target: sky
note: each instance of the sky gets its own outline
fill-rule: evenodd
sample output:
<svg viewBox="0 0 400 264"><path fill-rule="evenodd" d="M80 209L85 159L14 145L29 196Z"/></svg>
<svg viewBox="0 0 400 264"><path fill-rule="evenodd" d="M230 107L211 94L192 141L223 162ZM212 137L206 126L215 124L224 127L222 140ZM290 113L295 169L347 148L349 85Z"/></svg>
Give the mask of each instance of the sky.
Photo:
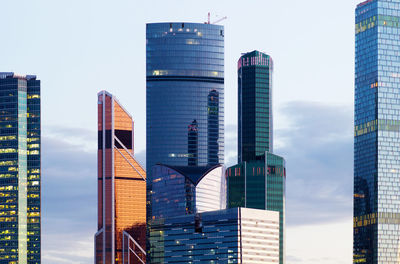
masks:
<svg viewBox="0 0 400 264"><path fill-rule="evenodd" d="M222 23L225 27L225 132L226 165L231 165L237 160L237 82L236 63L241 53L257 49L270 55L274 59L273 92L274 130L274 152L285 157L287 166L287 232L287 264L322 263L351 264L352 258L353 128L354 66L354 8L359 1L350 0L250 0L245 2L236 0L203 1L181 0L117 0L113 1L99 0L3 0L0 6L1 39L0 44L0 71L11 71L22 74L36 74L41 81L42 89L42 264L65 263L93 264L93 238L97 228L97 184L96 180L97 116L97 93L104 89L114 94L135 119L135 152L138 160L145 165L145 24L152 22L205 22L210 11L212 21L228 16Z"/></svg>

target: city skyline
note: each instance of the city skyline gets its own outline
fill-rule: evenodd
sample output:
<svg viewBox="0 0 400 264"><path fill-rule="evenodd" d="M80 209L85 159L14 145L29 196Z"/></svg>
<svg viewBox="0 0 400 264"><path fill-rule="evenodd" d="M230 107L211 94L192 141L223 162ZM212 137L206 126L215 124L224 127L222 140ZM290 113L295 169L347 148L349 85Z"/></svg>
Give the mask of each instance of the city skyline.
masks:
<svg viewBox="0 0 400 264"><path fill-rule="evenodd" d="M329 188L325 188L330 185L331 188L337 188L338 186L333 186L329 184L326 184L329 181L327 178L332 173L329 169L335 167L321 158L328 157L328 156L316 157L318 155L312 156L314 154L311 151L317 151L317 147L321 147L321 145L328 144L328 146L333 147L333 145L329 145L331 140L334 140L336 147L343 147L345 145L344 143L348 144L348 141L350 142L346 136L342 135L343 131L350 131L351 134L351 129L349 130L346 124L343 130L340 130L335 128L330 130L328 128L334 128L324 123L324 119L320 118L319 115L313 115L313 113L319 112L319 114L325 113L325 116L337 121L337 122L347 124L346 120L351 120L351 106L346 106L342 108L335 106L335 104L343 104L346 100L341 99L342 95L338 96L338 97L329 95L348 94L340 92L343 88L339 87L334 92L332 89L330 92L328 88L329 88L331 84L327 83L327 88L322 89L323 91L327 91L327 95L321 96L322 94L321 92L317 92L308 98L298 95L295 89L304 87L302 83L301 79L297 79L300 82L296 88L290 88L293 93L289 95L286 102L279 101L276 105L279 114L275 115L275 120L278 122L277 133L283 136L277 136L277 138L282 138L281 142L277 142L277 147L275 149L277 154L285 154L285 156L289 153L290 159L289 160L294 160L295 155L288 149L292 148L300 143L293 143L293 136L289 134L290 129L296 129L296 136L299 137L303 136L305 138L306 133L304 135L301 133L306 131L303 125L308 124L311 125L312 128L318 124L325 124L326 127L320 128L322 130L317 132L314 131L313 138L314 140L317 140L317 146L308 148L308 150L302 150L297 148L297 151L301 152L297 154L305 154L305 157L310 157L317 162L317 167L314 166L316 171L320 170L320 173L322 168L325 168L324 173L324 181L319 182L313 171L307 178L304 178L304 172L302 173L302 170L305 171L299 167L299 170L297 170L295 176L299 177L293 178L293 183L296 181L296 184L302 186L301 180L307 179L317 184L321 184L325 189L323 190L330 192ZM58 186L58 191L60 186L53 180L65 177L62 175L62 170L56 168L60 168L56 162L53 164L50 163L51 160L56 161L56 157L62 157L56 149L51 149L47 147L51 145L57 144L65 147L66 153L61 155L66 155L66 162L71 162L73 160L73 164L77 164L76 168L72 168L72 172L76 173L77 176L81 175L79 179L83 181L82 184L87 184L85 182L88 181L84 178L89 176L86 175L91 174L94 172L81 167L80 162L76 160L76 157L82 157L84 160L89 160L89 163L92 163L93 141L91 138L93 134L93 128L88 128L91 123L93 122L88 120L85 116L89 115L90 111L83 111L81 115L77 118L77 115L72 114L77 111L76 109L82 109L79 103L83 98L86 98L88 91L92 89L84 84L85 82L75 82L74 84L82 90L82 98L77 98L75 102L75 106L70 109L72 116L74 116L74 120L60 112L58 112L58 109L54 107L50 108L52 103L54 105L54 103L52 102L48 104L46 102L45 107L49 107L50 109L56 109L51 113L48 113L46 118L52 122L46 122L45 130L47 135L45 152L48 156L50 153L57 154L54 158L51 157L48 158L49 161L46 162L46 167L48 172L49 171L51 175L54 175L53 179L48 178L48 183L53 184L49 186L56 186L56 191ZM122 100L125 105L132 105L132 92L127 92L127 90L138 91L143 90L143 77L140 77L142 80L139 81L139 86L131 82L128 85L126 83L120 86L121 88L113 88ZM234 125L235 124L234 118L231 117L236 114L232 106L229 106L230 110L224 110L230 118L226 118L226 124L227 138L226 141L228 141L229 136L229 145L235 145L235 143L231 143L236 141L231 139L235 130ZM56 83L51 81L51 78L41 78L48 81L46 85L46 92L49 98L57 99L59 96L55 96L57 90L59 92L64 90L64 85L63 82L59 83L59 87L56 88L56 85L51 85ZM104 73L103 78L97 78L102 80L102 84L100 84L100 87L97 85L96 90L97 90L103 86L109 86L111 83L109 78L113 79L117 83L120 81L119 78L115 78L119 76L132 76L132 70L130 70L130 74L125 74L122 69L122 72L118 74L114 74L111 72L107 75ZM329 204L325 207L333 206L337 211L330 212L335 217L342 215L339 204L345 204L340 201L341 198L348 197L348 194L346 190L346 195L342 192L338 193L343 196L334 196L337 197L334 199L333 204ZM65 82L69 83L79 76L85 75L88 81L89 79L93 81L91 76L94 73L87 71L82 71L77 74L69 74L70 71L64 71L66 75L68 74L68 78L73 78ZM230 89L230 95L227 95L227 98L225 98L225 102L229 101L231 105L235 105L235 97L231 93L235 86L226 84L226 89ZM271 47L268 47L269 44L265 45L265 48L260 47L260 40L257 40L259 44L252 43L254 45L253 49L244 47L241 49L242 52L244 49L249 51L256 48L269 53L269 50L271 50ZM62 254L57 252L61 252L59 248L46 251L46 254L51 254L46 256L47 259L51 258L57 259L57 256L61 256L56 254ZM310 99L311 100L320 98L320 103L301 103L301 102L291 103L294 97L300 100ZM135 116L143 116L143 104L141 106L140 103L138 105L128 109L142 109L138 111L131 111ZM275 86L275 91L278 91L278 93L284 93L287 88L279 89L283 87L291 87L288 85L288 81L279 84L278 88ZM79 149L81 152L76 157L69 156L69 153L76 153L76 151L71 149L72 146L75 146L77 143L80 144ZM281 65L285 65L285 58L278 54L279 61L272 50L272 54L276 63L278 60ZM343 177L339 179L344 179L344 175L348 175L349 173L345 173L345 171L349 172L347 162L343 163L344 171L339 173L343 176L340 175L335 177ZM294 200L295 195L306 195L301 193L300 191L295 191L291 194L294 195L292 198L290 198L290 205L293 206L294 201L297 203L301 201ZM78 259L73 260L74 256L68 256L66 251L63 256L67 256L65 261L67 263L75 263L73 261L79 261ZM305 87L305 89L302 91L304 94L309 95L309 92L310 87L316 87L314 86L316 82L311 82L309 87ZM326 223L326 220L321 221L321 216L323 220L323 214L317 214L316 217L313 221L316 221L320 223ZM309 220L308 221L294 221L294 217L291 223L298 222L298 223L310 223L310 218L307 218L307 216L302 214L299 216ZM312 199L311 197L305 196L307 198L301 205L300 208L303 210L311 204L307 204L307 199ZM54 232L56 230L50 226L50 229L47 230L53 230L53 233L46 233L46 239L50 238L58 233ZM322 75L326 73L322 69L317 70L317 75L314 75L316 80L322 78L321 76L317 76L322 73ZM81 61L80 60L75 61L78 62L77 67L84 70L84 67L81 67L85 65L85 60ZM79 192L80 187L72 193L72 198L84 194ZM141 145L143 146L143 132L139 133L139 147ZM229 19L236 21L240 20L237 17L239 16L230 16L229 11L226 11L228 13ZM50 195L50 197L54 197L57 201L58 197L56 194L48 191L45 195ZM324 212L324 208L311 207L312 210L315 210L315 212ZM329 132L329 138L324 139L322 135L323 130ZM235 55L232 54L232 50L228 51L226 57L237 57L238 53ZM89 216L92 214L90 210L83 215L85 219L92 218ZM347 27L351 27L351 30L349 32L353 33L353 26L355 22L347 23ZM224 35L232 37L233 35L233 27L229 27L230 34L227 33ZM228 77L231 80L227 81L228 83L232 83L232 70L229 70L231 73L227 74ZM68 226L76 221L76 218L72 215L71 221L67 224L67 230ZM325 196L321 193L321 196L317 192L314 197L319 197L323 201ZM276 37L274 41L273 34L271 35L271 43L278 43ZM143 147L139 148L140 151L137 152L138 156L143 155ZM65 110L66 108L63 108L64 99L58 102L60 103L60 108ZM235 67L236 65L226 62L226 67ZM350 11L353 17L354 5L349 5L351 9ZM62 220L52 213L50 215L54 219ZM68 242L68 235L66 240L58 245L68 245L65 243ZM115 57L115 62L117 66L117 61L120 61L122 57ZM54 205L50 201L47 206L52 207L54 212ZM328 154L336 153L336 149L332 148L332 151L329 151ZM290 256L290 261L294 261L294 256L297 256L297 254L293 254L294 256ZM301 233L301 227L296 228L292 225L292 227ZM278 79L280 74L286 71L278 70ZM227 20L226 25L224 21L225 27L227 30L229 22ZM72 92L75 89L73 85L69 86ZM0 64L1 66L7 70L7 65ZM137 95L143 101L143 96L140 95L141 92ZM142 38L143 34L137 34L138 38ZM295 166L297 161L294 161L290 166ZM292 57L291 60L293 60L295 65L296 57ZM232 157L237 158L234 155L230 154L229 161ZM76 129L82 127L87 127L88 129ZM328 105L324 105L321 102L328 102ZM257 17L255 16L251 18L257 21ZM193 21L194 19L188 19L184 21ZM329 31L330 25L328 25L328 29L325 28L326 31ZM232 150L226 150L227 153L231 153ZM305 3L305 6L309 6L309 3L313 2ZM85 92L82 85L87 88ZM287 53L290 54L290 50L286 50ZM312 118L306 115L312 114ZM66 61L67 65L72 62ZM64 124L60 125L61 119ZM196 11L199 14L202 10ZM313 60L312 56L309 57L309 59ZM304 258L301 254L298 257ZM291 73L295 75L291 77L295 77L296 73ZM346 82L341 81L341 84L346 83ZM237 31L246 34L243 31ZM143 47L140 52L143 53ZM17 70L18 72L22 72L22 70ZM67 80L66 78L62 78L62 80ZM294 237L292 241L297 240ZM47 247L49 247L49 243L47 242ZM52 243L57 246L58 243ZM87 259L91 257L86 255ZM248 22L247 25L253 24ZM66 95L66 98L68 98L69 94ZM93 190L91 192L89 187L89 193L94 191ZM308 163L309 165L313 165L312 163ZM319 8L320 5L314 8ZM121 50L124 50L124 47L121 48ZM60 141L55 141L60 138ZM68 181L65 183L68 186ZM65 195L61 192L60 195ZM67 250L68 246L64 247ZM256 26L254 28L261 28ZM120 85L113 85L115 87ZM52 91L49 90L51 86ZM293 191L293 184L291 188ZM86 253L82 252L84 256ZM344 120L342 120L339 117L343 118ZM336 161L330 160L335 163ZM296 17L294 13L292 15ZM163 19L168 21L169 19ZM285 27L285 24L281 25ZM72 44L72 48L75 44ZM107 53L105 59L107 59ZM349 64L353 64L349 61ZM57 116L57 113L61 113ZM80 171L76 170L80 168ZM61 217L63 214L59 214ZM311 67L310 70L314 69ZM348 22L349 20L344 20ZM240 43L245 43L242 41ZM301 44L302 42L297 42ZM328 57L333 55L328 55ZM299 72L304 72L299 70ZM138 76L143 76L138 74ZM291 78L291 79L296 79L296 78ZM87 206L82 204L82 206ZM92 243L92 241L87 243ZM338 4L339 7L341 4ZM7 59L4 61L7 62ZM119 67L116 67L117 70ZM335 71L332 71L333 74ZM322 86L319 86L320 89ZM329 97L329 100L326 100ZM55 99L54 102L57 102ZM293 169L290 169L291 172ZM333 53L336 54L335 51Z"/></svg>

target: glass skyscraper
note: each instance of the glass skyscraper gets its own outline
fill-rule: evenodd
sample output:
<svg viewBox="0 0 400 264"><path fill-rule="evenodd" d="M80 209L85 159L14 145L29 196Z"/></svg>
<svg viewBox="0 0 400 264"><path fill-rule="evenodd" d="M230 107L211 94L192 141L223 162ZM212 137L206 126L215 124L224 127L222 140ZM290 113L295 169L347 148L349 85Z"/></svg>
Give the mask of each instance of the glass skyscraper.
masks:
<svg viewBox="0 0 400 264"><path fill-rule="evenodd" d="M259 51L252 51L241 56L238 61L238 162L255 160L263 158L265 151L273 152L273 130L272 107L272 84L273 62L271 57Z"/></svg>
<svg viewBox="0 0 400 264"><path fill-rule="evenodd" d="M269 55L256 50L243 54L238 61L238 164L227 169L226 173L227 181L227 208L243 207L266 210L279 211L279 264L285 264L285 206L286 184L286 168L284 158L273 154L273 126L272 103L272 89L273 61Z"/></svg>
<svg viewBox="0 0 400 264"><path fill-rule="evenodd" d="M146 25L146 70L147 92L147 139L146 166L149 173L155 164L159 163L174 166L202 166L224 164L224 26L209 24L187 23L152 23Z"/></svg>
<svg viewBox="0 0 400 264"><path fill-rule="evenodd" d="M228 208L242 207L266 210L279 211L279 235L280 263L285 263L285 213L286 175L285 160L281 157L265 151L265 160L260 160L246 161L238 164L227 169L226 174L228 186L227 193L227 204Z"/></svg>
<svg viewBox="0 0 400 264"><path fill-rule="evenodd" d="M40 112L40 82L34 75L19 75L12 73L0 73L0 264L7 264L39 264L41 260L41 202L40 198L41 190L41 168L40 153L41 147Z"/></svg>
<svg viewBox="0 0 400 264"><path fill-rule="evenodd" d="M145 252L146 246L146 173L142 167L136 160L134 156L134 122L130 115L112 94L102 90L98 95L98 211L98 231L95 235L95 264L143 264L146 260Z"/></svg>
<svg viewBox="0 0 400 264"><path fill-rule="evenodd" d="M354 163L354 236L353 263L394 264L400 261L400 129L400 0L369 0L361 3L356 7L355 44L355 100Z"/></svg>
<svg viewBox="0 0 400 264"><path fill-rule="evenodd" d="M149 245L150 243L149 255L150 263L154 264L179 263L191 264L196 263L218 263L275 264L279 262L279 212L241 208L235 208L233 209L221 210L197 214L187 215L171 218L153 220L149 229Z"/></svg>

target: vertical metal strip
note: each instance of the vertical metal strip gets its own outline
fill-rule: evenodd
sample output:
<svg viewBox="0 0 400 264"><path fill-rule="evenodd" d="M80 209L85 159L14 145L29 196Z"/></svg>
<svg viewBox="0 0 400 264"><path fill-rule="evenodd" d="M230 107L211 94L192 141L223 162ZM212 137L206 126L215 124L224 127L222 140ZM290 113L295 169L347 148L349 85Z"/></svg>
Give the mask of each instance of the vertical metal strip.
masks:
<svg viewBox="0 0 400 264"><path fill-rule="evenodd" d="M243 174L245 181L245 191L244 189L245 197L245 205L244 205L247 209L247 163L245 160L244 165L244 169ZM240 170L240 167L239 168Z"/></svg>
<svg viewBox="0 0 400 264"><path fill-rule="evenodd" d="M97 252L96 241L97 237L95 234L94 239L94 264L98 264L96 262L97 260L96 255L97 257Z"/></svg>
<svg viewBox="0 0 400 264"><path fill-rule="evenodd" d="M240 93L239 97L240 102L239 107L240 114L240 118L238 126L240 130L240 132L238 136L239 138L240 144L238 144L239 150L238 155L239 153L239 159L238 161L239 163L243 161L243 150L242 152L243 146L243 136L242 138L243 132L243 109L242 111L243 107L243 64L242 67L240 69L240 89L239 93ZM240 58L241 60L243 59L241 58Z"/></svg>
<svg viewBox="0 0 400 264"><path fill-rule="evenodd" d="M268 205L268 194L267 190L268 184L268 153L266 150L265 155L265 176L264 174L265 180L265 191L264 189L265 197L265 210L268 210L267 203Z"/></svg>
<svg viewBox="0 0 400 264"><path fill-rule="evenodd" d="M273 94L273 62L270 56L269 58L269 62L270 60L269 67L269 79L270 83L269 88L269 116L270 114L269 121L269 146L269 152L273 153L273 107L272 102L273 102L272 98Z"/></svg>
<svg viewBox="0 0 400 264"><path fill-rule="evenodd" d="M131 149L132 155L135 155L135 150L134 152L135 146L135 125L133 121L133 116L132 119L132 151Z"/></svg>
<svg viewBox="0 0 400 264"><path fill-rule="evenodd" d="M115 166L114 153L115 138L114 123L114 101L115 99L113 95L111 97L111 119L112 117L111 124L111 144L112 170L112 181L112 211L112 262L110 263L114 264L115 262L115 171L114 164Z"/></svg>
<svg viewBox="0 0 400 264"><path fill-rule="evenodd" d="M239 231L240 239L240 243L239 247L240 245L239 251L240 249L240 262L238 263L243 263L242 246L242 220L241 211L241 207L238 208L239 225L239 229L240 233Z"/></svg>
<svg viewBox="0 0 400 264"><path fill-rule="evenodd" d="M105 120L106 122L105 113L105 106L106 102L105 97L106 96L104 90L102 98L103 102L102 115L102 134L103 132L102 141L102 145L103 143L102 150L102 180L103 194L102 192L103 203L102 207L103 211L103 217L102 221L103 225L103 251L102 249L103 257L103 264L107 263L106 262L106 235L105 216L105 211L106 211L105 207L106 203L105 194L105 186L106 182L105 179L105 175L106 169L105 171L106 161L106 157L105 159L106 153L106 147L105 143L106 139L106 133Z"/></svg>

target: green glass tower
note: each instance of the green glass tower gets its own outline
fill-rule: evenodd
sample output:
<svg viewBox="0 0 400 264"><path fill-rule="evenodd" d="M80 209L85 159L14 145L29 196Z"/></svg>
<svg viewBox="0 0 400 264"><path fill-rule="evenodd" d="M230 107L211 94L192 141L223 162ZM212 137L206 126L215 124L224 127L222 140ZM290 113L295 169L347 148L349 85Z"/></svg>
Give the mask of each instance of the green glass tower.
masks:
<svg viewBox="0 0 400 264"><path fill-rule="evenodd" d="M0 264L40 264L41 258L40 187L40 166L40 81L36 80L36 76L24 75L19 75L12 73L0 73Z"/></svg>
<svg viewBox="0 0 400 264"><path fill-rule="evenodd" d="M286 177L285 160L281 157L273 154L273 127L272 104L272 84L273 62L271 57L259 51L252 51L241 56L238 62L238 164L227 169L226 173L227 181L227 208L243 207L266 210L278 211L280 223L279 228L279 264L285 263L285 195Z"/></svg>
<svg viewBox="0 0 400 264"><path fill-rule="evenodd" d="M226 172L227 182L227 207L230 208L242 207L275 211L279 211L280 233L279 235L280 239L280 263L285 263L285 195L286 177L285 160L281 157L265 151L265 160L256 160L243 162L228 168Z"/></svg>
<svg viewBox="0 0 400 264"><path fill-rule="evenodd" d="M271 57L259 51L252 51L241 56L238 62L238 154L238 162L261 159L266 151L273 152L273 135L272 100L272 84L273 62Z"/></svg>

